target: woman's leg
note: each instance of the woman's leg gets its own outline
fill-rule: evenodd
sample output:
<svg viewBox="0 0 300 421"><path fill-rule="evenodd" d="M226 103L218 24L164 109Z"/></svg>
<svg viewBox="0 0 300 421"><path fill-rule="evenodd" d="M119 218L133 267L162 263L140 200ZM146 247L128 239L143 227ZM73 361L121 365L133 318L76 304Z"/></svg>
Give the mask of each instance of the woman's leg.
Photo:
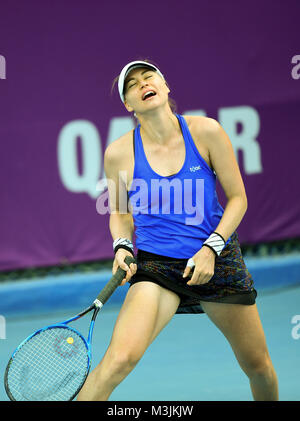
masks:
<svg viewBox="0 0 300 421"><path fill-rule="evenodd" d="M263 330L256 305L245 305L205 302L201 301L202 308L214 324L218 327L228 340L232 348L241 367L249 379L254 400L264 400L269 401L278 400L278 386L277 377L269 355Z"/></svg>
<svg viewBox="0 0 300 421"><path fill-rule="evenodd" d="M130 287L118 316L113 332L110 344L102 360L99 364L89 375L85 383L78 396L78 400L90 401L95 400L100 401L107 400L114 389L132 370L141 358L149 345L163 328L171 319L178 307L180 300L176 294L151 282L139 282Z"/></svg>

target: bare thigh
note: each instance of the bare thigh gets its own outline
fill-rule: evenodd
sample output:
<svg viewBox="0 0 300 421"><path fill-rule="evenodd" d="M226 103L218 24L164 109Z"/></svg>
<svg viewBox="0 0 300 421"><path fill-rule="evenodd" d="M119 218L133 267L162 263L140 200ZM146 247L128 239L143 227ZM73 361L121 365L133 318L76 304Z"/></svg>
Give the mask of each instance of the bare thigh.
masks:
<svg viewBox="0 0 300 421"><path fill-rule="evenodd" d="M116 321L110 344L110 350L117 350L127 354L129 353L133 360L138 360L143 354L146 349L159 333L167 324L175 313L178 307L180 300L176 294L152 282L139 282L130 287Z"/></svg>
<svg viewBox="0 0 300 421"><path fill-rule="evenodd" d="M256 305L243 305L207 302L201 301L201 306L213 323L217 326L227 339L231 346L242 369L248 374L260 367L264 367L265 365L270 363L270 359L267 347L265 336L258 312Z"/></svg>

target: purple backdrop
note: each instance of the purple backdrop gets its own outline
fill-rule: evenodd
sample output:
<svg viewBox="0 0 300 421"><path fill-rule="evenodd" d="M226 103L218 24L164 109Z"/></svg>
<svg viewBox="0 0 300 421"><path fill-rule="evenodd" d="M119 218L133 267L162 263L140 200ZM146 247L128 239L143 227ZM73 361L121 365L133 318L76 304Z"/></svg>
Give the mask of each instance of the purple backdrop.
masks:
<svg viewBox="0 0 300 421"><path fill-rule="evenodd" d="M249 205L247 213L238 230L241 242L257 242L300 236L299 169L300 64L299 29L300 2L296 1L253 1L249 2L185 0L182 4L169 0L142 3L138 1L17 1L5 0L0 5L0 137L1 141L0 172L1 181L0 270L57 264L63 262L76 262L112 257L111 239L108 227L108 215L98 215L96 208L97 194L96 183L103 175L103 153L108 143L130 129L132 124L116 93L110 94L112 81L126 62L139 58L149 58L158 64L168 81L180 113L201 113L217 119L228 133L234 146L248 195Z"/></svg>

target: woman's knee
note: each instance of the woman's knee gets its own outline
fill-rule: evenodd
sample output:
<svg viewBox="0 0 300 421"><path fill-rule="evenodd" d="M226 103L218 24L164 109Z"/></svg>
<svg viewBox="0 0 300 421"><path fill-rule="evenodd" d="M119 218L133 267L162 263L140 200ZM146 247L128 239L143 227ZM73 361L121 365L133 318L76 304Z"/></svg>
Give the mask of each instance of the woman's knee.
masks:
<svg viewBox="0 0 300 421"><path fill-rule="evenodd" d="M120 351L122 350L111 350L108 365L112 374L117 373L130 372L136 365L142 357L143 353L141 352L130 350Z"/></svg>
<svg viewBox="0 0 300 421"><path fill-rule="evenodd" d="M265 354L257 357L253 357L249 358L246 362L242 363L241 365L244 371L247 375L250 378L254 376L268 376L273 374L274 370L271 359L270 358L268 354L267 353Z"/></svg>

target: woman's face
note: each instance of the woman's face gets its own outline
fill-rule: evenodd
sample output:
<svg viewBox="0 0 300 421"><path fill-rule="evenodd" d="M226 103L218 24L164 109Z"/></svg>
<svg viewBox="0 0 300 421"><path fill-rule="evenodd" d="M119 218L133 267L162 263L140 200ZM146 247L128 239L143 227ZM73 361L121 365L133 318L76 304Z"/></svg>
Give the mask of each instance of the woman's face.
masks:
<svg viewBox="0 0 300 421"><path fill-rule="evenodd" d="M162 79L156 71L151 70L148 68L138 68L131 71L127 77L125 83L125 106L129 112L135 111L137 113L142 113L151 110L168 102L168 94L170 91L164 79Z"/></svg>

